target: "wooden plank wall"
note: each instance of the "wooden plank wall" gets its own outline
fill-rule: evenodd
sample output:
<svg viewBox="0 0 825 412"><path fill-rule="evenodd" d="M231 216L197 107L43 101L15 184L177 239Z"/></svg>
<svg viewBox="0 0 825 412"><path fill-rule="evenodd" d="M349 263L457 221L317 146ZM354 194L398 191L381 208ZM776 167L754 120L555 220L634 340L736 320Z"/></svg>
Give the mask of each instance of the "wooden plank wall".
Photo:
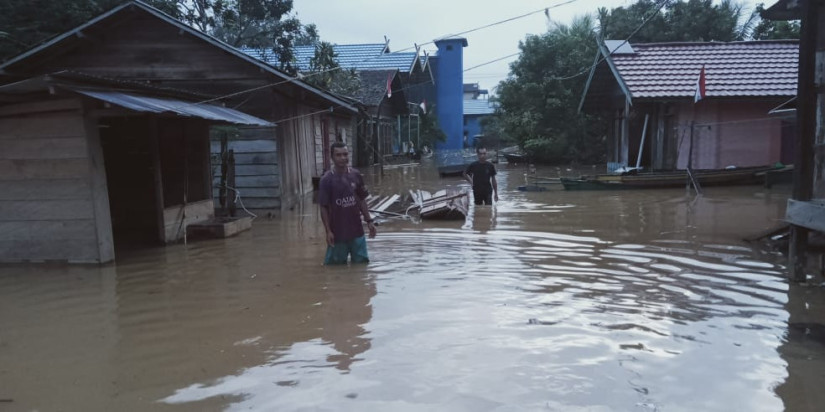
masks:
<svg viewBox="0 0 825 412"><path fill-rule="evenodd" d="M241 129L241 136L228 141L228 148L234 151L236 166L236 189L240 191L241 200L247 209L270 210L279 210L281 206L280 172L275 134L275 129ZM219 193L221 167L220 150L220 139L213 137L211 141L211 162L214 204L219 205ZM243 214L241 205L237 204L239 214ZM229 195L234 197L234 192L229 191Z"/></svg>
<svg viewBox="0 0 825 412"><path fill-rule="evenodd" d="M110 221L103 222L100 229L97 221L108 218L108 210L100 211L100 202L95 201L101 178L105 181L102 159L94 155L100 151L100 147L90 147L83 113L82 102L78 100L59 100L0 107L0 261L9 262L34 261L105 262L114 258ZM107 196L104 183L100 196Z"/></svg>

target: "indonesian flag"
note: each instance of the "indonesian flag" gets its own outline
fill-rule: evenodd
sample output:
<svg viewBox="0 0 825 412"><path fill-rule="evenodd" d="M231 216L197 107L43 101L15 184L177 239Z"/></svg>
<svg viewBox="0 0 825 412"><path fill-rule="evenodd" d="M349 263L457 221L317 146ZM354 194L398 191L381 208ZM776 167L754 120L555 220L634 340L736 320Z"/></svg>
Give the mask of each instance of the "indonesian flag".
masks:
<svg viewBox="0 0 825 412"><path fill-rule="evenodd" d="M422 100L422 101L419 106L422 112L425 114L427 113L426 106L426 99Z"/></svg>
<svg viewBox="0 0 825 412"><path fill-rule="evenodd" d="M387 79L387 83L386 87L387 91L387 98L391 98L392 94L392 74L389 74Z"/></svg>
<svg viewBox="0 0 825 412"><path fill-rule="evenodd" d="M706 83L705 68L703 64L699 76L697 80L694 98L694 103L697 103L706 96Z"/></svg>

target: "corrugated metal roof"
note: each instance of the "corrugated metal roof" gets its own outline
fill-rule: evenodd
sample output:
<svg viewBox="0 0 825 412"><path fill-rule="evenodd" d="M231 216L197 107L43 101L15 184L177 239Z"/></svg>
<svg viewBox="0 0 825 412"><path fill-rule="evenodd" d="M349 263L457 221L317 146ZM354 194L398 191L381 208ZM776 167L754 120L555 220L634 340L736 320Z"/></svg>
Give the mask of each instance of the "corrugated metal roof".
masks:
<svg viewBox="0 0 825 412"><path fill-rule="evenodd" d="M119 92L77 89L71 89L74 91L96 99L135 111L155 113L173 113L186 117L192 117L238 124L264 126L274 126L273 124L264 120L238 111L233 109L206 104L200 104L173 99L142 96Z"/></svg>
<svg viewBox="0 0 825 412"><path fill-rule="evenodd" d="M385 52L387 46L381 42L373 44L363 44L333 45L333 50L336 55L339 66L345 69L366 70L378 70L391 69L409 73L412 69L417 57L416 52L397 52L393 53ZM315 46L298 46L293 49L296 65L300 71L310 71L310 59L314 56ZM243 53L272 65L278 65L277 56L270 51L248 48L241 48Z"/></svg>
<svg viewBox="0 0 825 412"><path fill-rule="evenodd" d="M494 103L489 100L483 99L469 99L463 101L463 113L465 116L470 115L489 115L495 113L495 107Z"/></svg>
<svg viewBox="0 0 825 412"><path fill-rule="evenodd" d="M706 97L723 97L791 96L796 95L798 50L798 41L753 41L749 42L735 42L632 44L632 54L623 49L621 54L615 53L610 57L615 68L633 98L693 98L700 69L704 64L706 77Z"/></svg>
<svg viewBox="0 0 825 412"><path fill-rule="evenodd" d="M294 78L270 65L262 64L261 59L257 59L213 37L191 27L155 8L141 1L131 1L122 4L92 19L81 25L0 64L0 73L6 74L14 72L13 67L39 54L53 53L52 48L74 42L84 41L86 31L106 20L122 14L128 16L127 12L133 9L139 9L164 21L191 35L259 67L264 71L274 75L294 84L298 87L309 91L354 113L358 111L357 107L333 94L317 88Z"/></svg>

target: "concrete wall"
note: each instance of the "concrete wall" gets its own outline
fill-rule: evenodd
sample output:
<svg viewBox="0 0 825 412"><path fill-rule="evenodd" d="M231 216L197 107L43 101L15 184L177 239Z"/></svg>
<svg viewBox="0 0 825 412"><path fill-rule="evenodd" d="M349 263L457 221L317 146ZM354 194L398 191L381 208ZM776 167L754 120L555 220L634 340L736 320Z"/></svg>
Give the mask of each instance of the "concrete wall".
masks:
<svg viewBox="0 0 825 412"><path fill-rule="evenodd" d="M0 108L0 262L38 261L105 262L114 260L114 254L104 164L96 124L85 119L81 100L70 99L4 106Z"/></svg>

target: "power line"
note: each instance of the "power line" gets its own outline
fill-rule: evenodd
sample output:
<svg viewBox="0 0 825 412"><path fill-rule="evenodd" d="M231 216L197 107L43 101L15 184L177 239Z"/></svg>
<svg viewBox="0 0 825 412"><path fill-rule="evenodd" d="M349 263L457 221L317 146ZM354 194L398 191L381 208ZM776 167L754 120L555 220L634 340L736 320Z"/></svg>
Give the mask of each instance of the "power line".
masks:
<svg viewBox="0 0 825 412"><path fill-rule="evenodd" d="M650 8L653 12L646 18L642 22L625 40L618 45L605 56L601 56L596 62L577 73L571 76L555 78L551 78L550 80L556 80L560 81L569 80L590 72L592 70L604 61L611 54L629 42L630 38L640 31L653 17L657 16L662 8L669 3L669 0L663 0L654 8Z"/></svg>
<svg viewBox="0 0 825 412"><path fill-rule="evenodd" d="M425 45L432 44L441 39L462 35L520 19L539 13L545 13L549 18L549 10L576 2L578 0L567 0L553 5L513 17L480 26L454 34L438 37L437 40L430 41L420 44L419 47ZM282 84L295 82L310 77L342 69L344 68L339 66L334 68L306 74L300 78L294 77L280 81L263 85L217 97L194 103L197 104L208 103L219 100L232 97L270 87L274 87ZM364 59L357 63L364 63L393 54L418 49L415 46L397 50L396 52L386 53ZM492 61L475 66L471 69L511 57L513 56L507 56Z"/></svg>

